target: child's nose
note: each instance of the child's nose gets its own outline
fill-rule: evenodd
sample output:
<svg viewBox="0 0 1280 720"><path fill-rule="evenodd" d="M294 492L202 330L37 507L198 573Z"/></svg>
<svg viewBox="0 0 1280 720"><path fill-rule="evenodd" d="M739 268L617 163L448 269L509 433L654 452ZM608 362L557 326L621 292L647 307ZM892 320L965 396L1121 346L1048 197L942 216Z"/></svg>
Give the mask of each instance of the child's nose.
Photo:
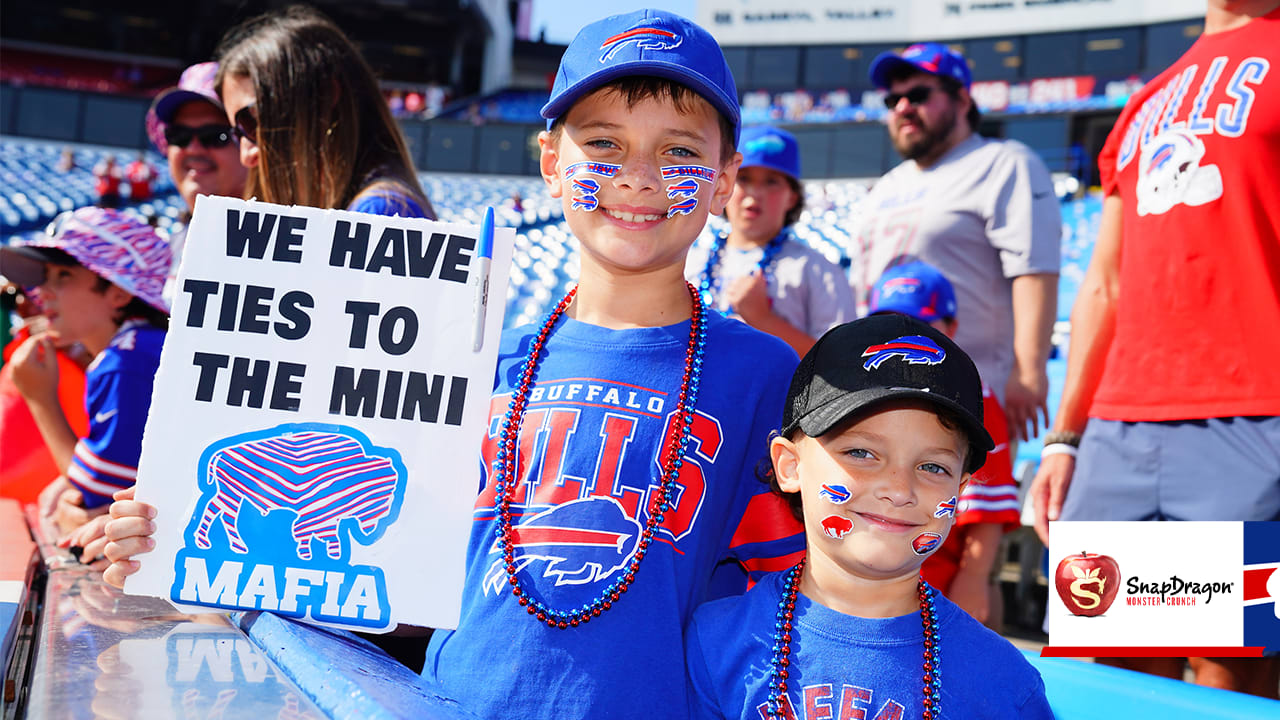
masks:
<svg viewBox="0 0 1280 720"><path fill-rule="evenodd" d="M651 159L640 157L633 157L624 161L621 168L615 178L615 184L620 187L639 192L656 191L661 187L661 171L659 165Z"/></svg>
<svg viewBox="0 0 1280 720"><path fill-rule="evenodd" d="M915 497L910 468L891 467L885 469L877 478L877 495L889 501L896 506L904 506L914 504Z"/></svg>

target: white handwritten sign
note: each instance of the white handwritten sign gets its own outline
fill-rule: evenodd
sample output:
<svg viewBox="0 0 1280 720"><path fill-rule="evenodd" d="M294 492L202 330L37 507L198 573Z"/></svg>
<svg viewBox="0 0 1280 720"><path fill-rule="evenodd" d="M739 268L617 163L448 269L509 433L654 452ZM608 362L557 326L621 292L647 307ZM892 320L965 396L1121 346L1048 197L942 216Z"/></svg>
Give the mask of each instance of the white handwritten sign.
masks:
<svg viewBox="0 0 1280 720"><path fill-rule="evenodd" d="M308 621L374 631L410 624L454 628L458 617L470 512L479 484L479 446L484 435L514 238L512 229L497 230L483 349L472 352L478 227L200 196L190 225L170 326L156 379L138 473L137 498L158 507L156 547L125 587L132 594L156 595L183 604L270 611Z"/></svg>

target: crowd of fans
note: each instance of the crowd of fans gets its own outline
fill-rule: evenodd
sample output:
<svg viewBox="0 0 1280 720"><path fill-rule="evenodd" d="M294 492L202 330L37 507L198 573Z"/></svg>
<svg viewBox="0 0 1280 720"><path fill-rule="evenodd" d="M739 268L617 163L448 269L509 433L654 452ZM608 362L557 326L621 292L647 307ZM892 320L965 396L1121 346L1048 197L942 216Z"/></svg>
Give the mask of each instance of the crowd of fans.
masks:
<svg viewBox="0 0 1280 720"><path fill-rule="evenodd" d="M1280 24L1277 2L1253 2L1246 9L1210 2L1205 34L1184 59L1133 97L1102 154L1105 207L1098 247L1073 315L1069 367L1062 412L1049 418L1047 366L1056 307L1062 221L1052 179L1039 157L1018 142L982 138L966 59L941 44L925 43L875 58L870 79L886 94L886 131L905 161L877 181L865 201L851 268L832 264L791 233L805 204L797 140L786 131L766 126L741 129L734 84L635 60L625 73L598 79L571 43L544 114L541 171L582 245L584 282L567 311L566 334L688 322L692 348L703 303L710 312L707 357L726 355L714 343L741 344L738 370L707 365L706 375L758 374L782 385L763 396L780 401L788 373L767 373L765 357L805 358L793 383L811 383L828 333L866 315L907 315L922 341L952 343L971 359L982 384L974 413L961 401L961 425L977 419L957 458L990 437L982 471L965 465L951 508L955 528L923 565L925 579L974 619L999 630L1002 612L994 581L1002 535L1019 526L1018 494L1010 460L1016 446L1052 425L1034 487L1038 532L1048 542L1048 520L1280 520L1280 385L1272 365L1280 350L1280 306L1274 282L1280 275L1280 206L1256 192L1280 156L1275 140L1249 131L1280 116L1273 95L1239 117L1218 112L1217 127L1194 136L1165 120L1155 138L1138 137L1155 91L1224 58L1233 66L1276 55L1267 38ZM26 458L0 457L0 467L47 475L39 506L83 559L120 584L147 548L147 509L129 492L186 232L182 223L164 234L116 212L125 185L133 203L150 197L155 172L141 155L122 170L110 156L95 170L99 205L58 218L48 236L0 251L0 272L24 292L24 330L8 344L0 377L0 452L42 437ZM213 61L192 66L151 104L146 128L189 209L199 193L387 215L435 218L394 117L430 111L420 94L395 92L388 101L360 54L338 28L315 10L294 7L252 20L228 32ZM479 688L453 674L491 657L465 645L509 620L503 615L465 623L426 646L425 634L409 629L379 643L409 665L453 689L488 698L510 690ZM687 124L684 144L659 161L697 170L669 188L623 148L649 117ZM1197 659L1191 662L1200 682L1275 697L1279 666L1274 658L1242 662ZM609 221L638 238L674 226L692 243L709 213L725 212L729 232L675 249L619 248L605 239ZM598 278L653 273L656 279L631 308L610 301ZM676 200L669 208L608 208L602 185ZM1242 491L1210 503L1202 478L1231 461L1230 481ZM588 159L601 197L598 211L564 168ZM731 447L752 456L766 452L764 435L733 438ZM1181 677L1181 663L1130 661L1132 667ZM742 327L718 325L719 313L779 339L741 338ZM518 635L528 648L580 652L567 644ZM740 418L742 433L781 426L777 418ZM780 543L798 539L800 527L755 529ZM486 553L502 523L476 524ZM696 593L687 591L672 617L688 620ZM1239 221L1228 249L1213 230ZM1017 698L1024 713L1040 712L1033 693ZM1162 166L1161 151L1199 165ZM795 418L811 442L827 436ZM719 73L718 51L697 60ZM810 561L825 540L809 534ZM689 44L701 30L681 20ZM1227 322L1248 307L1250 323ZM548 359L548 372L575 372ZM696 290L691 311L683 278ZM480 609L500 600L470 597ZM705 589L711 574L687 581ZM658 12L646 20L676 22Z"/></svg>

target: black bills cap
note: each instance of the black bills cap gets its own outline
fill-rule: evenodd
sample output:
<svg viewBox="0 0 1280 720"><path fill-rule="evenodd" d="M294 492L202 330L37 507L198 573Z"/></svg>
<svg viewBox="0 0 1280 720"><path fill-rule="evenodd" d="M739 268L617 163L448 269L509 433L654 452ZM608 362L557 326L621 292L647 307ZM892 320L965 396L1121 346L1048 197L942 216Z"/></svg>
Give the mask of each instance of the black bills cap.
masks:
<svg viewBox="0 0 1280 720"><path fill-rule="evenodd" d="M967 464L971 470L980 467L995 444L983 425L983 394L980 376L971 358L952 340L926 323L901 314L887 314L868 317L835 327L822 336L801 361L794 374L784 408L782 434L789 435L799 428L812 438L822 436L851 415L892 399L916 399L931 402L954 411L962 423L974 455Z"/></svg>

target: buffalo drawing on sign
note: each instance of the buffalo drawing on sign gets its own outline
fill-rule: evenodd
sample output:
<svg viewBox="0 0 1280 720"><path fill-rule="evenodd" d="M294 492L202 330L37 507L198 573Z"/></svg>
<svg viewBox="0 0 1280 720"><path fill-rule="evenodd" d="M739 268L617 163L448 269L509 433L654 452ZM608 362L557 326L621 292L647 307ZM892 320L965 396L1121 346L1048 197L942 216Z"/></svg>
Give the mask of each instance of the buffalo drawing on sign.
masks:
<svg viewBox="0 0 1280 720"><path fill-rule="evenodd" d="M249 507L264 516L275 510L290 510L294 516L291 529L298 559L311 560L313 539L321 541L329 558L338 559L346 556L344 542L357 527L362 545L377 539L396 516L405 490L406 472L397 452L372 446L361 432L343 426L308 423L279 426L273 429L231 437L214 444L203 453L200 467L204 484L193 535L195 547L206 550L212 547L211 531L217 521L222 524L230 550L241 555L249 551L238 527L242 511Z"/></svg>

